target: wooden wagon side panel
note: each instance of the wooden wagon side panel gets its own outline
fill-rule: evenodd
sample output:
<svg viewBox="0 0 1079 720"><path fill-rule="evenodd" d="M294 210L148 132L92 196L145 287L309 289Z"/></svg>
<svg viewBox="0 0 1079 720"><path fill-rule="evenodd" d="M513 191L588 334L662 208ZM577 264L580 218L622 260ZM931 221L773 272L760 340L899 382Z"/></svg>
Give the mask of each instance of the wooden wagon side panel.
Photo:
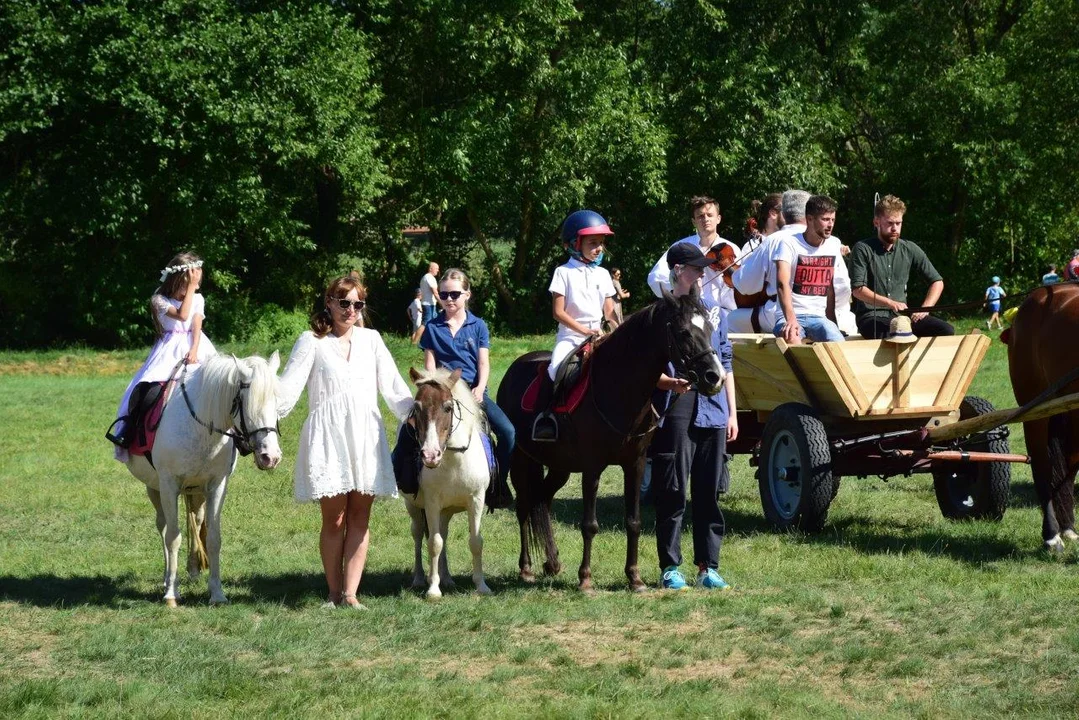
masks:
<svg viewBox="0 0 1079 720"><path fill-rule="evenodd" d="M782 354L776 346L775 337L762 337L756 339L737 342L734 347L733 369L735 374L736 397L739 409L768 412L785 403L792 402L811 403Z"/></svg>

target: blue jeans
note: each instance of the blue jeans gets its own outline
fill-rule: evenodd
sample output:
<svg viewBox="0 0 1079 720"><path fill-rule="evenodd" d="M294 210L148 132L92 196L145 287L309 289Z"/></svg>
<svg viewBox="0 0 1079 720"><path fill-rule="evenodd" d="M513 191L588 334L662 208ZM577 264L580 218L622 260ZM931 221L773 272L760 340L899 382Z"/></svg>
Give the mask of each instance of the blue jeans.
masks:
<svg viewBox="0 0 1079 720"><path fill-rule="evenodd" d="M796 315L796 319L801 327L801 337L816 342L843 341L844 337L835 323L825 317L805 315ZM780 315L773 332L777 337L781 335L787 323L785 317Z"/></svg>
<svg viewBox="0 0 1079 720"><path fill-rule="evenodd" d="M483 408L486 414L491 428L497 441L494 451L499 467L500 480L504 482L510 469L510 460L515 443L515 429L502 409L485 394L484 397Z"/></svg>
<svg viewBox="0 0 1079 720"><path fill-rule="evenodd" d="M438 304L430 305L422 304L423 314L423 324L427 325L437 317L438 308Z"/></svg>

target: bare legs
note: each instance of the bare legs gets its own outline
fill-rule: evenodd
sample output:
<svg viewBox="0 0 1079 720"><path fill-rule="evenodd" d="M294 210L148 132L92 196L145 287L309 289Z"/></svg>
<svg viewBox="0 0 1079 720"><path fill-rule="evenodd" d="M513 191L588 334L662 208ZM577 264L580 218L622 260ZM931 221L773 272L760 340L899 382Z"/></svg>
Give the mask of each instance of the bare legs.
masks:
<svg viewBox="0 0 1079 720"><path fill-rule="evenodd" d="M320 499L322 526L320 534L320 551L331 602L359 606L356 595L364 570L369 542L369 522L374 496L354 492Z"/></svg>

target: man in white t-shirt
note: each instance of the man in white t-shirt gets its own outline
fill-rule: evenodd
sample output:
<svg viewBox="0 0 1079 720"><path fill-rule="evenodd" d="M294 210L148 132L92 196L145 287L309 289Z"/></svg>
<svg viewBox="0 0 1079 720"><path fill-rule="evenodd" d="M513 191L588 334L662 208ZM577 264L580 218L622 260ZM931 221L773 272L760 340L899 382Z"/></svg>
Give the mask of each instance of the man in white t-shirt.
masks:
<svg viewBox="0 0 1079 720"><path fill-rule="evenodd" d="M439 265L432 261L429 265L428 272L422 277L420 282L421 302L423 310L423 326L428 324L437 317L438 304L437 300L438 286L437 276L439 272Z"/></svg>
<svg viewBox="0 0 1079 720"><path fill-rule="evenodd" d="M674 244L685 243L690 244L703 254L724 244L730 245L732 257L738 257L739 247L718 235L718 227L721 219L719 202L712 198L704 195L691 198L690 203L691 217L697 233L681 239ZM718 272L709 266L705 268L701 283L701 302L709 312L709 318L715 328L719 325L719 312L729 312L736 308L733 291L726 284ZM648 276L647 283L657 297L661 297L663 290L671 291L671 271L665 251L655 264Z"/></svg>
<svg viewBox="0 0 1079 720"><path fill-rule="evenodd" d="M842 341L844 337L836 323L835 293L836 287L850 284L840 241L831 235L834 226L837 204L830 197L820 195L809 198L806 205L806 231L784 237L774 248L772 258L775 268L777 299L776 322L773 333L791 345L801 343L803 338L821 342Z"/></svg>

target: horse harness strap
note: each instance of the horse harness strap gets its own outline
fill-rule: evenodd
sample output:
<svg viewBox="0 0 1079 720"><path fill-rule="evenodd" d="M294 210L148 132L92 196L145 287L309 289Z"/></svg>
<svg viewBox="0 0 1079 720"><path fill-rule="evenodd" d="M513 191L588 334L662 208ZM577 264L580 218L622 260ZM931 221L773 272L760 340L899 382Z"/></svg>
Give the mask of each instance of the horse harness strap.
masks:
<svg viewBox="0 0 1079 720"><path fill-rule="evenodd" d="M180 389L187 408L192 418L200 425L208 429L209 434L216 433L231 438L237 451L243 456L250 455L253 451L251 444L251 438L261 432L274 432L280 435L279 425L275 427L261 427L254 430L248 430L243 405L242 392L250 388L250 383L241 381L232 402L230 413L231 417L239 416L240 433L236 433L236 428L222 429L199 418L186 390L186 383L187 365L184 363L180 379Z"/></svg>

